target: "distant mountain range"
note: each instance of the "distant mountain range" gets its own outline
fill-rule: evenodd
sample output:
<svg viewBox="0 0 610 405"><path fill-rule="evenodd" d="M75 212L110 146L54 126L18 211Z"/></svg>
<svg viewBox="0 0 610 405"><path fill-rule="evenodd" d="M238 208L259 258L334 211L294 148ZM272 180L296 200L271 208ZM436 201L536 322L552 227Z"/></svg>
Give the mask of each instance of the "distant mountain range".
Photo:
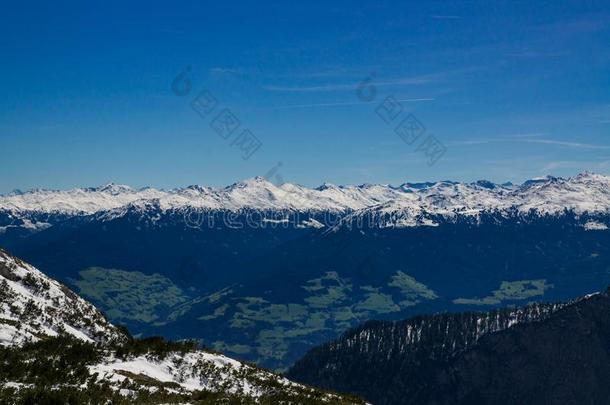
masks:
<svg viewBox="0 0 610 405"><path fill-rule="evenodd" d="M199 349L191 342L169 342L159 338L135 340L125 331L110 324L96 308L63 285L45 275L30 265L0 250L0 400L2 404L41 403L149 403L274 403L357 404L364 403L356 398L327 393L291 382L282 377L209 351Z"/></svg>
<svg viewBox="0 0 610 405"><path fill-rule="evenodd" d="M133 189L118 185L66 191L35 191L0 196L0 244L71 288L100 308L114 324L125 324L136 336L161 335L174 339L196 338L218 351L277 370L285 370L314 345L320 344L369 319L394 320L425 313L487 309L542 300L566 300L610 283L610 177L587 173L566 179L551 177L527 181L522 185L448 182L405 184L396 187L380 185L342 186L325 185L315 189L288 184L277 186L258 178L217 189L196 186L175 190Z"/></svg>
<svg viewBox="0 0 610 405"><path fill-rule="evenodd" d="M488 312L445 314L421 316L398 322L369 322L347 332L340 338L313 349L294 365L287 374L291 378L306 383L357 394L377 405L426 404L603 404L610 403L610 389L606 383L610 378L610 293L591 294L577 300L560 304L536 304L517 309L505 309Z"/></svg>
<svg viewBox="0 0 610 405"><path fill-rule="evenodd" d="M579 214L607 213L610 209L610 177L589 173L584 173L571 178L548 177L527 181L520 185L504 184L499 185L486 181L463 183L447 181L431 183L405 183L399 186L381 185L338 186L326 184L314 189L288 183L277 186L262 178L258 177L218 189L207 187L195 186L167 191L145 188L136 190L127 186L111 184L95 188L82 188L64 191L46 190L17 191L0 197L0 209L10 213L18 219L25 213L64 215L74 216L114 211L112 218L128 212L130 207L144 209L154 206L163 211L191 209L232 211L255 210L273 210L317 213L326 212L383 215L390 213L400 213L394 222L382 222L378 226L395 226L436 225L432 218L476 217L485 213L537 213L542 215L562 213L567 210ZM2 228L5 232L10 226L20 226L16 223ZM36 228L36 224L22 224L25 228L29 225ZM38 228L46 226L39 223Z"/></svg>

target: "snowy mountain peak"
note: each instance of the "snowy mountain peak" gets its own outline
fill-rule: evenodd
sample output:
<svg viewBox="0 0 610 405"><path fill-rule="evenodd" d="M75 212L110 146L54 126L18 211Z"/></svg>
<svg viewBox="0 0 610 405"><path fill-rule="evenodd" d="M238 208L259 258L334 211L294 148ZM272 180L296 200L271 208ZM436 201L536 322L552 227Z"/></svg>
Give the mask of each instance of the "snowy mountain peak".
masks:
<svg viewBox="0 0 610 405"><path fill-rule="evenodd" d="M400 188L409 189L414 189L418 190L427 188L431 187L437 183L433 182L424 182L414 183L406 182L408 183L403 183Z"/></svg>
<svg viewBox="0 0 610 405"><path fill-rule="evenodd" d="M112 182L93 189L93 191L112 194L113 195L117 195L123 193L127 193L135 191L130 187L126 185L122 185L113 183Z"/></svg>
<svg viewBox="0 0 610 405"><path fill-rule="evenodd" d="M90 189L76 189L64 191L32 191L25 193L0 196L0 211L7 211L15 215L22 213L60 213L72 215L92 214L105 211L124 212L126 207L150 208L150 202L161 210L172 210L190 208L214 210L288 210L304 212L319 212L348 213L361 210L401 210L431 216L478 215L486 211L514 211L527 212L531 210L542 213L559 213L569 210L579 213L610 213L610 177L586 172L570 178L563 178L550 176L528 180L519 186L500 185L484 180L468 183L449 181L414 183L405 183L398 187L388 185L366 184L354 186L339 186L327 183L314 189L288 183L278 186L261 177L255 177L221 188L194 186L166 191L150 188L135 190L127 186L112 184Z"/></svg>
<svg viewBox="0 0 610 405"><path fill-rule="evenodd" d="M527 180L520 186L523 188L540 185L544 185L552 183L557 181L558 180L563 180L563 179L556 177L548 175L547 176L534 178L532 179ZM578 177L574 177L575 180Z"/></svg>
<svg viewBox="0 0 610 405"><path fill-rule="evenodd" d="M584 172L577 175L573 178L576 181L584 182L587 181L606 182L610 179L606 176L587 171Z"/></svg>
<svg viewBox="0 0 610 405"><path fill-rule="evenodd" d="M257 176L252 178L246 179L235 183L227 187L226 189L243 188L248 188L246 187L255 188L264 188L262 189L271 188L276 188L276 186L263 177Z"/></svg>
<svg viewBox="0 0 610 405"><path fill-rule="evenodd" d="M180 191L192 191L200 193L204 193L209 191L212 189L209 187L197 185L190 185Z"/></svg>
<svg viewBox="0 0 610 405"><path fill-rule="evenodd" d="M324 182L324 183L316 188L314 189L317 191L322 191L330 189L338 189L341 187L334 184L326 182Z"/></svg>
<svg viewBox="0 0 610 405"><path fill-rule="evenodd" d="M493 189L497 187L498 187L495 183L485 180L479 180L474 183L473 184L480 187L488 189Z"/></svg>

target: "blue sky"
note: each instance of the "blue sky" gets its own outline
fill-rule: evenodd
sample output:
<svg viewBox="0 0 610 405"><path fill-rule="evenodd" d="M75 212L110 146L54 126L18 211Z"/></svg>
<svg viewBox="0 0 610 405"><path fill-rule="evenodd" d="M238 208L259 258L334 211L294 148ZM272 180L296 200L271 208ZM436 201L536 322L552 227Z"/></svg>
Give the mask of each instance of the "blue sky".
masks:
<svg viewBox="0 0 610 405"><path fill-rule="evenodd" d="M109 2L83 3L14 2L5 4L0 19L1 62L0 67L0 174L0 192L36 187L57 188L98 185L112 181L136 186L177 187L191 184L224 185L268 172L282 162L277 173L286 181L312 186L327 182L343 184L378 183L449 179L470 181L483 178L516 182L545 174L570 175L585 170L610 174L610 4L606 1L379 1L323 1L295 2L277 1L173 2ZM393 97L404 108L399 120L410 113L423 124L427 132L409 146L375 111L387 97ZM210 123L226 107L242 124L227 140L214 131ZM205 119L191 109L190 102L205 88L219 103ZM447 152L432 166L418 144L432 134ZM246 161L236 138L246 128L260 141L261 147ZM187 67L192 90L182 97L172 91L172 82ZM358 98L356 88L365 78L371 78L377 94L369 103Z"/></svg>

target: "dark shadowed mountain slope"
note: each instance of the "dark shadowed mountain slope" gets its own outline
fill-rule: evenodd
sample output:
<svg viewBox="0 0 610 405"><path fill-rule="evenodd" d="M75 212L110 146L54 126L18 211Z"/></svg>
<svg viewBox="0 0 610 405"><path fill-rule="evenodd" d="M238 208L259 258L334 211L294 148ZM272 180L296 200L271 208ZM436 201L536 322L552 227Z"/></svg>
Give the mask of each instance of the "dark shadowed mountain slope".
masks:
<svg viewBox="0 0 610 405"><path fill-rule="evenodd" d="M347 333L340 339L312 350L294 365L287 375L296 380L360 394L374 404L603 404L610 403L610 315L610 294L604 293L589 296L565 305L535 305L514 311L506 310L477 314L469 313L420 317L400 322L370 322Z"/></svg>

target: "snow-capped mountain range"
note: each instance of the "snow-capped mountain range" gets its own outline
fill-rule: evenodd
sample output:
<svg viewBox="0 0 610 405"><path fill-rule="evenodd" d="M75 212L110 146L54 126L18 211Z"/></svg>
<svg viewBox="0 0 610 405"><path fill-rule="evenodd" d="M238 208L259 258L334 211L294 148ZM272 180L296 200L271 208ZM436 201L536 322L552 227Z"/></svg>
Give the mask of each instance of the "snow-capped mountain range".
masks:
<svg viewBox="0 0 610 405"><path fill-rule="evenodd" d="M80 188L64 191L38 190L18 192L0 196L0 209L18 216L24 213L37 213L75 215L83 215L115 211L111 217L120 216L127 208L143 209L152 205L163 211L190 209L203 210L282 210L313 213L328 212L340 215L359 215L370 214L374 216L393 214L392 226L434 225L433 217L475 216L488 212L502 212L535 213L543 215L561 213L567 210L579 214L602 214L610 212L610 177L586 172L570 178L548 177L527 181L520 185L496 184L486 181L467 183L444 181L432 183L405 183L399 186L381 185L337 186L328 183L313 189L290 183L275 185L265 179L257 177L222 188L194 186L166 191L149 188L138 189L112 184L96 188Z"/></svg>

